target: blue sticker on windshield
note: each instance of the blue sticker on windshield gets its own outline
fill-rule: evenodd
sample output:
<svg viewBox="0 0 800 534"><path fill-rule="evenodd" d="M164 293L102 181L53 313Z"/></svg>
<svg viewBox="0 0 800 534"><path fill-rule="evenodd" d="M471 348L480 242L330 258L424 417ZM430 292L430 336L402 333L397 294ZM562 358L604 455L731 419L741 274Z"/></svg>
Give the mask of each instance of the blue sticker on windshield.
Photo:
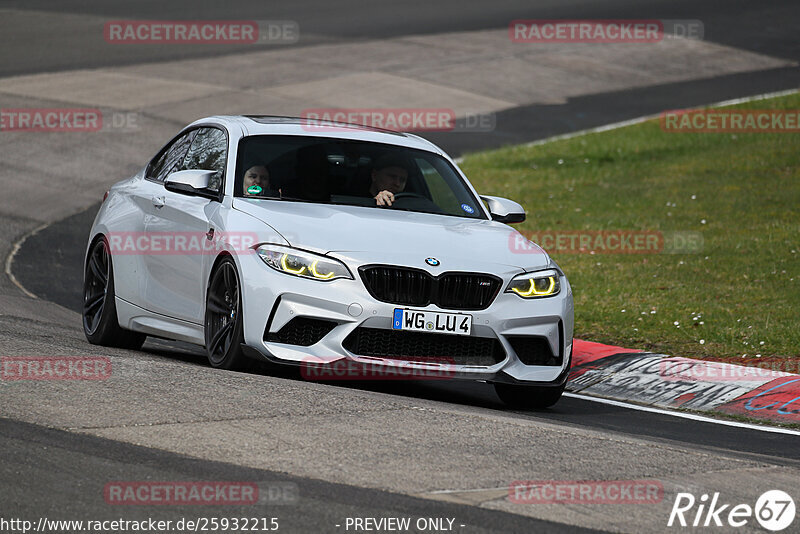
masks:
<svg viewBox="0 0 800 534"><path fill-rule="evenodd" d="M462 205L461 203L461 208L466 212L470 214L473 214L474 212L474 208L473 208L469 205L465 203L463 203Z"/></svg>

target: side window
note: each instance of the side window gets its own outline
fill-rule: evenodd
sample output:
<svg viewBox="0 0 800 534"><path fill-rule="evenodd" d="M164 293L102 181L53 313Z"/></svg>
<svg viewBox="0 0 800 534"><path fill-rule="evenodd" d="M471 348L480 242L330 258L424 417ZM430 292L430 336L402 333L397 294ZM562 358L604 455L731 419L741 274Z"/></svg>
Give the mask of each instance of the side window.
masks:
<svg viewBox="0 0 800 534"><path fill-rule="evenodd" d="M182 135L166 148L162 152L159 156L152 161L147 172L147 177L162 183L169 174L178 170L180 165L183 161L191 143L197 131L193 130Z"/></svg>
<svg viewBox="0 0 800 534"><path fill-rule="evenodd" d="M214 191L219 191L226 163L227 153L227 139L225 134L221 129L205 127L198 130L185 157L181 170L211 170L216 172L208 187Z"/></svg>

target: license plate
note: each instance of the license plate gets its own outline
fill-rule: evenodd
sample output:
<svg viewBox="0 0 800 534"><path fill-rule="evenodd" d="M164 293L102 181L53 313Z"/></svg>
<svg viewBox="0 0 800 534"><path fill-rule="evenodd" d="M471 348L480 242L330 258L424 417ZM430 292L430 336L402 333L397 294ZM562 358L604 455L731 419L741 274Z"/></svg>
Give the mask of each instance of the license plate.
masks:
<svg viewBox="0 0 800 534"><path fill-rule="evenodd" d="M413 310L396 308L394 312L392 328L396 330L402 330L461 335L468 335L471 333L472 315Z"/></svg>

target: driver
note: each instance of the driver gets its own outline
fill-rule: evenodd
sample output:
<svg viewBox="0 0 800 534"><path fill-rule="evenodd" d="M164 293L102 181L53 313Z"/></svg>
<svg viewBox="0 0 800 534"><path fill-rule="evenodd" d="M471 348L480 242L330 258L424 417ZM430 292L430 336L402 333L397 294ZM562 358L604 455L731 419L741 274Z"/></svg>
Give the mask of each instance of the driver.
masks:
<svg viewBox="0 0 800 534"><path fill-rule="evenodd" d="M371 182L369 190L369 195L375 199L377 206L391 206L395 199L395 194L403 192L406 186L410 166L408 162L404 157L394 154L387 154L377 159L371 174Z"/></svg>

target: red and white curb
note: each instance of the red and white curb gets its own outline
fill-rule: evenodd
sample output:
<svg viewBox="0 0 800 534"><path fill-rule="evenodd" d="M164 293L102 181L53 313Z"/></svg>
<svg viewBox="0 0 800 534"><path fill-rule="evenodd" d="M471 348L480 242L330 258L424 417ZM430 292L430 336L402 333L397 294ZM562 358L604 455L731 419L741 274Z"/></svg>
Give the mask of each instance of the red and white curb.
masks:
<svg viewBox="0 0 800 534"><path fill-rule="evenodd" d="M650 353L575 339L572 364L567 390L574 393L631 402L640 405L667 408L682 408L700 411L713 411L750 417L776 423L800 423L800 375L719 362L712 362Z"/></svg>

